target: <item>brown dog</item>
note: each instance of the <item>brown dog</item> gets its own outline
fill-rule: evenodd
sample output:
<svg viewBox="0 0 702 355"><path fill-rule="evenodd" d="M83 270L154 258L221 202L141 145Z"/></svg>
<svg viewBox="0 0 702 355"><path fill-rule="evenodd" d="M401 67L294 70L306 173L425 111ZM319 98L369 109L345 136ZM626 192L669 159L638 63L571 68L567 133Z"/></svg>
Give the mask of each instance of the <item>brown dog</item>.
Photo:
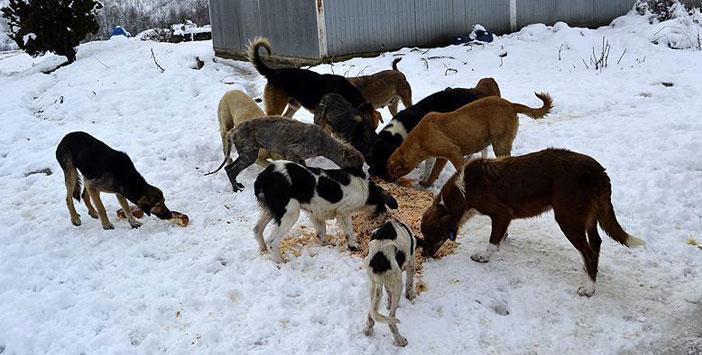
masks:
<svg viewBox="0 0 702 355"><path fill-rule="evenodd" d="M219 103L218 108L218 117L220 134L222 141L224 153L228 164L232 161L228 154L231 150L230 145L231 144L227 138L227 134L235 127L242 123L252 119L265 116L265 114L254 100L250 98L247 94L239 90L233 90L224 94ZM257 164L264 167L268 165L267 159L277 160L282 158L279 155L270 153L263 148L258 152Z"/></svg>
<svg viewBox="0 0 702 355"><path fill-rule="evenodd" d="M397 63L403 58L396 58L392 63L392 70L386 70L373 74L365 76L349 77L348 80L355 86L360 89L366 99L372 104L374 108L379 109L387 106L393 117L398 113L398 104L401 100L405 108L412 107L412 90L404 74L397 69Z"/></svg>
<svg viewBox="0 0 702 355"><path fill-rule="evenodd" d="M626 233L617 221L611 202L611 182L603 167L589 156L561 149L548 149L521 156L500 158L493 160L482 159L469 162L444 185L431 206L423 215L421 227L424 237L422 253L426 256L433 256L447 239L454 239L461 224L478 212L491 217L492 229L487 250L484 254L476 254L471 257L476 262L487 262L491 254L498 250L499 244L505 237L511 220L534 217L553 209L556 221L567 238L582 255L587 278L583 286L579 287L577 293L582 296L590 296L594 293L601 240L597 228L597 223L614 240L628 247L642 246L645 242Z"/></svg>
<svg viewBox="0 0 702 355"><path fill-rule="evenodd" d="M523 113L534 119L542 118L552 109L552 99L547 93L536 94L543 102L542 108L535 109L494 96L481 99L464 106L455 111L446 113L431 112L425 116L390 157L387 166L391 179L395 180L409 173L422 161L434 157L445 159L438 159L428 177L420 182L423 186L429 186L436 180L446 163L446 159L451 161L457 171L463 166L465 156L479 152L491 144L497 156L509 156L518 127L517 113Z"/></svg>

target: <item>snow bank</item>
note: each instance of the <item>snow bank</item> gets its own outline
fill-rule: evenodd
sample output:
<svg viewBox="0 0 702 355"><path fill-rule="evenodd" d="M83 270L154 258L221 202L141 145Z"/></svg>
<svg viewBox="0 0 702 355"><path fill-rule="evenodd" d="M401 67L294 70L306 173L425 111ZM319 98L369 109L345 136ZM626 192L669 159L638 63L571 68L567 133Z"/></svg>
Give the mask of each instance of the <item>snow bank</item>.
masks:
<svg viewBox="0 0 702 355"><path fill-rule="evenodd" d="M0 348L7 353L332 353L347 354L395 352L388 329L379 325L371 338L361 334L368 306L368 286L361 260L333 247L309 247L302 256L278 267L258 252L251 230L257 216L252 184L260 168L253 166L239 176L247 189L233 195L225 174L202 176L222 160L216 115L217 102L225 91L239 89L260 98L265 81L250 64L213 58L211 41L171 44L116 38L80 46L77 62L46 76L38 72L62 61L51 55L33 59L23 54L0 58L0 114L4 123L0 138L0 199L5 202L0 235ZM395 55L404 55L399 67L412 85L414 102L445 87L472 87L481 77L494 76L508 100L536 106L535 90L552 93L556 107L548 119L535 121L522 116L513 154L521 154L549 147L563 147L591 155L605 166L613 183L613 205L624 228L647 242L645 250L629 250L606 238L603 242L597 293L590 299L575 295L581 273L581 258L559 230L551 215L512 222L509 238L488 265L472 262L468 256L486 246L491 224L485 216L469 223L461 230L457 254L426 263L422 277L428 288L412 304L403 299L398 312L401 330L410 343L403 353L601 353L694 353L702 314L702 252L687 239L702 240L702 160L701 51L676 51L651 44L647 35L653 29L642 16L626 16L600 29L534 25L479 47L455 46L418 51L407 48L373 58L358 58L312 69L352 76L388 69ZM56 145L67 132L81 129L128 153L147 180L163 190L168 206L192 217L186 229L150 218L137 231L113 217L118 204L112 195L102 198L117 229L105 232L80 204L83 226L71 226L66 208L63 177L54 155ZM596 72L582 65L606 36L613 48L609 68ZM192 70L196 56L206 63L202 70ZM152 62L151 48L165 72L161 73ZM25 173L49 167L53 175ZM296 118L311 122L311 114L301 111ZM442 184L451 173L449 168L438 181Z"/></svg>

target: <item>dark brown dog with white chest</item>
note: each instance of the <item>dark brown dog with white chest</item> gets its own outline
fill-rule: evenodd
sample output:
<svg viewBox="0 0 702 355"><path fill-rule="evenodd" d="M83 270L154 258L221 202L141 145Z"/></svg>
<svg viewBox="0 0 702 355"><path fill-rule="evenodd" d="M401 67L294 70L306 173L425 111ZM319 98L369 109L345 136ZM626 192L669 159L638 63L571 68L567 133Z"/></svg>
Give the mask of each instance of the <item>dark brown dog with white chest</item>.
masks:
<svg viewBox="0 0 702 355"><path fill-rule="evenodd" d="M423 251L424 256L433 256L447 239L454 239L461 224L477 213L489 216L492 223L490 243L485 253L472 255L472 260L479 262L487 262L491 254L498 250L499 244L505 237L511 220L537 216L552 209L557 223L567 238L582 255L586 275L584 284L577 289L580 296L590 296L594 294L601 240L597 228L598 223L611 238L628 247L644 246L644 241L626 233L617 221L611 202L611 187L610 180L602 166L589 156L561 149L548 149L516 157L506 157L493 160L482 159L469 162L444 185L432 204L423 215L421 228L424 236Z"/></svg>
<svg viewBox="0 0 702 355"><path fill-rule="evenodd" d="M81 225L80 217L75 209L72 198L78 200L82 197L91 217L99 218L104 229L115 229L108 218L103 204L100 198L100 192L114 193L132 228L137 228L142 224L133 217L127 201L131 201L148 215L153 214L162 219L167 220L173 217L171 211L166 207L162 191L156 187L148 184L142 176L135 168L131 160L127 154L113 149L101 141L84 132L71 132L64 137L59 144L56 151L56 157L64 173L65 183L67 190L66 203L69 211L72 224L76 226ZM85 186L81 195L81 182L79 172L84 176Z"/></svg>

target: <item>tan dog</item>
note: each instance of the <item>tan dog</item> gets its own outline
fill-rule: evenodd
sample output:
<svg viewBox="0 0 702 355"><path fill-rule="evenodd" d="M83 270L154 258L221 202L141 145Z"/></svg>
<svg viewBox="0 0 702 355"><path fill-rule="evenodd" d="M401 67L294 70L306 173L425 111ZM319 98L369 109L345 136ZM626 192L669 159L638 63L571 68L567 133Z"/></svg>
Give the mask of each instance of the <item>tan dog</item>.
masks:
<svg viewBox="0 0 702 355"><path fill-rule="evenodd" d="M409 173L422 161L432 157L449 159L457 171L462 168L465 156L479 152L491 144L496 156L510 156L513 142L518 129L518 113L525 114L534 119L542 118L552 110L552 98L546 93L535 94L543 101L543 107L536 109L510 102L504 99L494 96L481 99L464 106L455 111L446 113L428 113L408 135L398 149L391 155L387 166L391 179L395 180ZM423 186L429 186L436 180L447 161L438 159L431 174L419 183Z"/></svg>
<svg viewBox="0 0 702 355"><path fill-rule="evenodd" d="M227 159L227 163L231 163L231 159L228 154L231 150L229 140L226 138L229 131L241 123L248 121L252 119L265 116L265 114L253 99L252 99L245 93L239 90L233 90L224 94L219 103L218 108L218 115L220 134L223 146L223 150ZM264 167L268 165L267 159L277 160L281 158L277 154L273 154L263 149L258 152L257 164Z"/></svg>
<svg viewBox="0 0 702 355"><path fill-rule="evenodd" d="M392 70L385 70L371 75L352 77L347 78L351 83L360 89L366 99L372 104L374 108L379 109L387 106L393 117L398 113L398 104L401 100L406 109L412 106L412 92L411 87L404 74L397 69L397 63L403 58L398 58L392 61Z"/></svg>

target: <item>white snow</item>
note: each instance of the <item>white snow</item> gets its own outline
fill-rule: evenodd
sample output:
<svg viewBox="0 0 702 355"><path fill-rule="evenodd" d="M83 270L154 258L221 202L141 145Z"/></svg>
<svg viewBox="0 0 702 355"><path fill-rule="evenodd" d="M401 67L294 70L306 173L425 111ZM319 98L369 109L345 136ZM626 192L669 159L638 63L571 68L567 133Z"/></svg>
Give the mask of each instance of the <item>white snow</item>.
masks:
<svg viewBox="0 0 702 355"><path fill-rule="evenodd" d="M309 247L304 255L280 266L258 253L252 231L257 215L252 183L261 168L251 167L239 176L246 189L233 195L225 174L202 177L222 160L216 115L217 102L226 90L240 89L260 98L265 80L247 63L214 59L211 41L176 44L145 42L119 36L108 41L86 43L78 48L78 61L47 76L39 72L64 62L62 57L0 56L0 195L5 207L0 223L0 354L138 353L322 353L351 354L396 352L389 330L379 324L372 338L361 334L369 305L367 276L361 260L333 247ZM702 352L702 250L687 244L689 237L702 242L702 118L702 51L670 49L650 43L651 26L644 17L629 15L615 20L615 26L596 29L533 25L479 47L454 46L417 51L408 48L373 58L358 58L313 70L351 75L389 69L394 54L405 54L399 66L412 85L414 102L445 87L472 87L481 77L494 76L505 99L534 106L540 103L532 92L549 91L557 106L548 118L538 122L522 116L513 154L521 154L549 147L563 147L590 155L606 167L613 184L613 203L621 224L632 234L647 241L646 249L628 249L604 237L596 294L590 298L577 296L582 266L580 256L561 233L551 215L512 222L507 240L485 265L472 261L469 256L488 247L489 219L477 216L461 229L457 254L426 263L422 278L429 288L412 303L403 298L398 313L400 330L409 342L403 353L537 354L692 353ZM67 132L82 130L129 154L146 180L164 190L169 208L189 214L192 225L183 228L148 217L137 231L113 217L119 203L110 195L102 197L117 230L103 231L81 203L77 207L84 225L72 227L66 207L63 177L54 155L56 145ZM583 66L605 35L612 47L608 67L599 72ZM49 167L54 175L24 173ZM152 61L150 48L165 71L161 74ZM206 63L202 70L193 70L196 56ZM297 118L311 122L310 113L299 111ZM442 184L451 173L449 168L438 181ZM450 67L458 73L445 75Z"/></svg>
<svg viewBox="0 0 702 355"><path fill-rule="evenodd" d="M30 40L35 40L37 37L35 33L28 33L23 36L23 42L25 46L27 45Z"/></svg>

